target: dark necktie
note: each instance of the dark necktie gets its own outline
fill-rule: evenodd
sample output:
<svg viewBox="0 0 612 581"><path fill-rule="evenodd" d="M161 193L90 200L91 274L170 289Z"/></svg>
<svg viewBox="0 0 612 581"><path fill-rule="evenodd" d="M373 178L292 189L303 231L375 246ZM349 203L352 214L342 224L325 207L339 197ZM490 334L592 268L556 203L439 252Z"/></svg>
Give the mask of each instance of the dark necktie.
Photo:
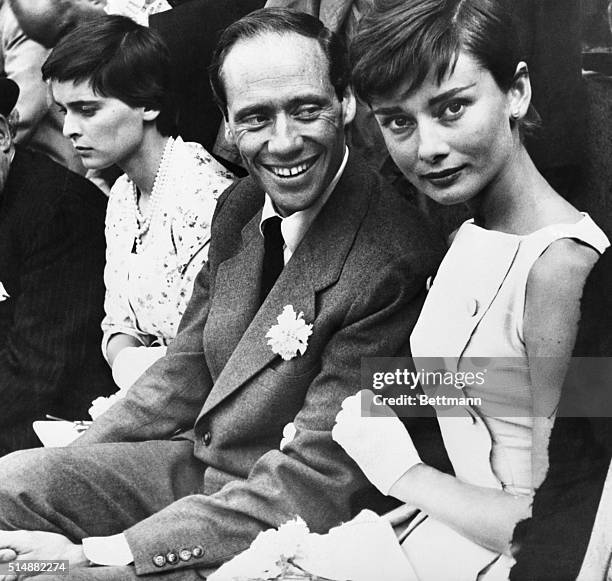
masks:
<svg viewBox="0 0 612 581"><path fill-rule="evenodd" d="M284 243L281 230L281 218L274 216L265 220L262 226L264 237L264 257L261 283L260 300L262 304L271 289L274 285L284 266Z"/></svg>

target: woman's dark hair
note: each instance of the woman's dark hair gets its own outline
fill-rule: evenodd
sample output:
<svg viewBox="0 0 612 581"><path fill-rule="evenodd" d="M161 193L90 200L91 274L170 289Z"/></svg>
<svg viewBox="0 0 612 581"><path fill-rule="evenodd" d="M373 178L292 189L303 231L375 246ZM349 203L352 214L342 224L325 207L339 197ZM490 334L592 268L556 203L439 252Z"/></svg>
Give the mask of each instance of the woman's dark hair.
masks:
<svg viewBox="0 0 612 581"><path fill-rule="evenodd" d="M325 27L320 20L306 13L280 8L264 8L255 11L235 22L225 29L221 35L215 49L209 70L210 80L214 98L227 119L227 99L222 70L225 59L234 45L243 40L270 33L280 35L291 33L314 39L319 43L328 61L330 81L335 90L338 99L342 100L350 79L350 73L347 50L342 38Z"/></svg>
<svg viewBox="0 0 612 581"><path fill-rule="evenodd" d="M43 78L62 82L71 81L77 83L88 82L95 93L101 96L119 99L131 107L142 107L161 111L156 120L157 129L163 136L176 135L177 116L175 100L171 88L171 68L168 48L158 34L126 17L117 15L101 15L80 24L58 42L42 67Z"/></svg>
<svg viewBox="0 0 612 581"><path fill-rule="evenodd" d="M374 98L388 95L401 86L408 92L418 88L432 70L439 82L454 69L460 51L465 50L491 74L502 91L509 90L515 77L517 64L522 60L523 53L511 10L506 0L373 0L370 8L361 21L350 48L353 86L357 95L368 104ZM522 120L524 130L537 123L537 114L532 108L526 119Z"/></svg>

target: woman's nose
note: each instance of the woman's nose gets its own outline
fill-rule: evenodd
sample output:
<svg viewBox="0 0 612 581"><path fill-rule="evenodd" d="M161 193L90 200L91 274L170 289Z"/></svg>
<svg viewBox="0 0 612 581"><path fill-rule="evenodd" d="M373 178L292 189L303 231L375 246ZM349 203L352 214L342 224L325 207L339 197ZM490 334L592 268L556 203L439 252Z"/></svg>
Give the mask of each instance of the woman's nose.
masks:
<svg viewBox="0 0 612 581"><path fill-rule="evenodd" d="M444 139L439 127L433 122L420 122L418 129L418 136L419 140L418 147L418 154L419 160L429 163L433 163L448 155L450 149L446 140Z"/></svg>

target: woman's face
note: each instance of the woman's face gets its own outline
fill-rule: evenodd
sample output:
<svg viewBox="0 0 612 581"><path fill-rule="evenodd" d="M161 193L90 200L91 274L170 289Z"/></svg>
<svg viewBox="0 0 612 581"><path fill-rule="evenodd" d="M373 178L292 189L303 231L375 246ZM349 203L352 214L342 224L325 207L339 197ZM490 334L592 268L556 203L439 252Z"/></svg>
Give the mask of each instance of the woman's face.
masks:
<svg viewBox="0 0 612 581"><path fill-rule="evenodd" d="M97 95L91 88L88 82L75 83L71 81L64 82L52 81L51 88L54 99L65 112L63 132L71 141L81 158L84 166L88 169L101 169L116 164L123 169L138 152L142 144L144 135L144 123L149 117L151 112L141 107L131 107L119 99Z"/></svg>
<svg viewBox="0 0 612 581"><path fill-rule="evenodd" d="M391 156L402 172L415 187L437 202L447 205L468 201L497 180L502 177L520 142L517 131L511 131L510 116L517 98L514 91L503 92L496 83L492 75L467 53L461 51L453 72L446 75L439 85L431 74L417 90L408 93L401 85L392 95L372 100L372 107Z"/></svg>

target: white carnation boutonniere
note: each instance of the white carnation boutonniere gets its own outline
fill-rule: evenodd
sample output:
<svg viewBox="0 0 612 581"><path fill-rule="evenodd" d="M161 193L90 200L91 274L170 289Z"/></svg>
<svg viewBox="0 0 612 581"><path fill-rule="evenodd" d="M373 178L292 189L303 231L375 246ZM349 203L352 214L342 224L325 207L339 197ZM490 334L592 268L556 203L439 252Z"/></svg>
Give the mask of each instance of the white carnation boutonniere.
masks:
<svg viewBox="0 0 612 581"><path fill-rule="evenodd" d="M296 313L292 305L287 305L283 308L283 312L277 318L278 323L272 326L266 335L268 343L274 353L280 355L283 360L289 360L293 358L298 354L303 355L307 348L308 342L308 338L312 333L312 329L313 325L306 323L303 317L303 312Z"/></svg>

